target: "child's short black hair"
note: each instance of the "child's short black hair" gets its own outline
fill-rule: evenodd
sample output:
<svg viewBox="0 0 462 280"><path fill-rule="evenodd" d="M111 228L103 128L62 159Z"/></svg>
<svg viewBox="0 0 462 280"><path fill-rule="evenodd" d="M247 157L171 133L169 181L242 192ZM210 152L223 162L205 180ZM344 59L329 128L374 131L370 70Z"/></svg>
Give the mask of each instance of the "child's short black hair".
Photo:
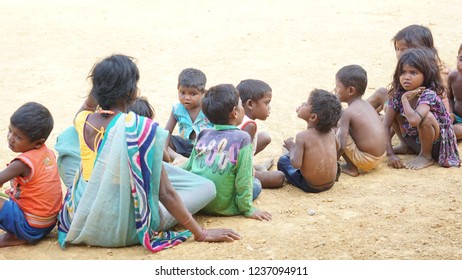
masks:
<svg viewBox="0 0 462 280"><path fill-rule="evenodd" d="M317 114L319 122L316 125L316 129L321 132L329 132L332 128L336 127L339 120L341 116L342 111L342 107L340 102L338 98L333 94L324 90L318 89L314 89L311 93L308 101L311 106L311 112Z"/></svg>
<svg viewBox="0 0 462 280"><path fill-rule="evenodd" d="M242 81L236 86L236 87L239 92L240 96L241 99L243 103L250 99L254 101L257 101L264 97L264 94L272 91L271 87L265 82L260 80L251 79L247 79Z"/></svg>
<svg viewBox="0 0 462 280"><path fill-rule="evenodd" d="M40 104L35 102L28 102L21 106L14 112L10 118L10 124L18 129L28 137L30 141L34 141L42 139L46 140L49 136L53 128L54 123L53 118L50 112L47 108Z"/></svg>
<svg viewBox="0 0 462 280"><path fill-rule="evenodd" d="M152 119L155 117L155 111L153 107L151 105L146 97L142 96L141 96L136 99L133 102L129 107L129 111L132 111L137 114L137 115L146 117Z"/></svg>
<svg viewBox="0 0 462 280"><path fill-rule="evenodd" d="M336 78L346 87L353 86L358 94L361 96L364 94L367 86L367 73L364 68L358 65L350 65L342 67L337 73Z"/></svg>
<svg viewBox="0 0 462 280"><path fill-rule="evenodd" d="M220 124L225 125L229 123L229 115L232 111L234 107L238 106L239 102L239 92L233 85L229 84L222 84L209 88L202 99L202 110L206 117L214 124Z"/></svg>
<svg viewBox="0 0 462 280"><path fill-rule="evenodd" d="M135 63L133 58L125 55L113 55L104 59L94 66L89 77L92 81L92 88L90 93L95 99L100 107L106 110L115 105L118 100L125 100L129 104L135 99L138 90L137 83L140 77L138 68Z"/></svg>
<svg viewBox="0 0 462 280"><path fill-rule="evenodd" d="M181 86L187 88L195 88L199 90L200 92L204 93L205 91L206 82L206 78L205 74L201 71L197 69L191 68L187 68L183 70L182 70L178 78L178 82L177 89Z"/></svg>

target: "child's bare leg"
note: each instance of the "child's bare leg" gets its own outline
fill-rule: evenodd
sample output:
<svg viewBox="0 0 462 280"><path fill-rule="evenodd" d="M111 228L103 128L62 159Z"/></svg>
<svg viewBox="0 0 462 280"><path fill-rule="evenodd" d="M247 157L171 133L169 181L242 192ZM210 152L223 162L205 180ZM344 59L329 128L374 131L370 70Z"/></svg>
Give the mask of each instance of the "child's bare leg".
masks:
<svg viewBox="0 0 462 280"><path fill-rule="evenodd" d="M392 129L390 134L392 138L394 134L395 135L397 136L399 140L399 144L395 146L393 146L393 150L395 154L414 154L414 152L407 144L402 135L400 130L400 126L398 122L396 121L394 121L392 125Z"/></svg>
<svg viewBox="0 0 462 280"><path fill-rule="evenodd" d="M462 138L462 123L458 123L453 125L454 130L457 140L461 140Z"/></svg>
<svg viewBox="0 0 462 280"><path fill-rule="evenodd" d="M260 131L262 132L258 132L257 143L255 154L257 154L263 150L267 146L268 146L271 141L271 137L269 133L265 131Z"/></svg>
<svg viewBox="0 0 462 280"><path fill-rule="evenodd" d="M285 182L285 176L283 172L277 170L274 170L270 171L255 171L255 177L261 182L262 188L277 188L282 187L284 182Z"/></svg>
<svg viewBox="0 0 462 280"><path fill-rule="evenodd" d="M348 157L347 157L344 153L342 157L345 159L346 163L341 166L341 170L343 174L344 173L350 176L355 177L359 175L359 171L358 169Z"/></svg>
<svg viewBox="0 0 462 280"><path fill-rule="evenodd" d="M3 247L9 247L13 246L22 245L28 244L27 241L19 239L15 236L13 234L7 233L5 233L0 235L0 248Z"/></svg>
<svg viewBox="0 0 462 280"><path fill-rule="evenodd" d="M272 158L266 158L262 164L255 164L254 167L256 170L261 171L267 171L271 169L274 164L274 159Z"/></svg>
<svg viewBox="0 0 462 280"><path fill-rule="evenodd" d="M428 113L422 121L417 128L418 129L420 144L421 142L421 150L418 156L405 164L406 168L416 170L425 168L434 164L434 160L432 154L433 142L439 138L440 134L440 130L439 125L432 113Z"/></svg>

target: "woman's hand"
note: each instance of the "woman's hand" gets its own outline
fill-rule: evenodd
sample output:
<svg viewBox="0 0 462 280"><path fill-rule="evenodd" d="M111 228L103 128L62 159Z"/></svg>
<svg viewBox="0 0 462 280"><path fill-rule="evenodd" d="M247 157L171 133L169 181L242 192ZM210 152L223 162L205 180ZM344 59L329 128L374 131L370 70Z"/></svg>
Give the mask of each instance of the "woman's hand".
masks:
<svg viewBox="0 0 462 280"><path fill-rule="evenodd" d="M241 236L233 230L229 229L216 228L214 229L209 229L206 231L206 235L204 239L202 240L197 240L195 241L212 242L231 242L235 240L240 240Z"/></svg>
<svg viewBox="0 0 462 280"><path fill-rule="evenodd" d="M401 100L402 100L406 99L411 100L416 97L420 96L420 95L425 89L425 87L419 87L415 89L410 91L405 92L401 98Z"/></svg>

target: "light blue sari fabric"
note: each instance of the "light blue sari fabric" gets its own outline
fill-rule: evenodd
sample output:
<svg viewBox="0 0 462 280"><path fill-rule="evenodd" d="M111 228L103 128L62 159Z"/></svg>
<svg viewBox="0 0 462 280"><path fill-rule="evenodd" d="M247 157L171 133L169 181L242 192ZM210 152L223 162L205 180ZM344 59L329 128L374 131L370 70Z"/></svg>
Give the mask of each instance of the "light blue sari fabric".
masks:
<svg viewBox="0 0 462 280"><path fill-rule="evenodd" d="M162 153L166 138L167 132L149 119L130 113L117 115L108 126L103 140L100 146L92 174L88 182L83 179L78 168L72 184L69 188L59 216L58 233L58 241L63 248L67 242L76 244L83 243L94 246L113 247L121 247L140 243L151 251L155 252L179 244L192 234L188 231L179 232L165 231L158 231L161 227L161 221L169 217L159 202L159 185L162 162ZM65 168L75 168L76 157L70 157L61 162L60 173L65 178L69 178L70 171ZM60 137L57 145L67 146L63 143L73 142L76 135L66 130ZM212 195L209 194L198 202L192 210L197 211L196 207L204 207L215 195L212 190ZM59 154L58 158L62 155L75 154L68 151ZM168 225L173 225L177 221L170 221ZM75 149L75 145L68 149Z"/></svg>

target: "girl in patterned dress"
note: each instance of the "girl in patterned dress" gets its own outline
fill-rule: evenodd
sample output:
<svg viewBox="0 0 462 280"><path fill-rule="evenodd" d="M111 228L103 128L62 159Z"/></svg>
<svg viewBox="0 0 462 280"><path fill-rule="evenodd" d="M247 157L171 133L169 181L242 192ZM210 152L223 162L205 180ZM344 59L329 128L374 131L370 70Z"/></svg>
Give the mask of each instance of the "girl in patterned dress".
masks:
<svg viewBox="0 0 462 280"><path fill-rule="evenodd" d="M390 99L384 122L387 138L387 153L389 164L395 168L421 169L432 165L436 161L444 167L460 166L460 160L457 148L456 138L449 114L441 98L445 89L440 75L440 71L433 50L426 48L417 48L405 50L400 57L393 76L393 80L389 93ZM418 156L404 164L393 150L391 143L390 129L393 121L397 121L406 144Z"/></svg>

